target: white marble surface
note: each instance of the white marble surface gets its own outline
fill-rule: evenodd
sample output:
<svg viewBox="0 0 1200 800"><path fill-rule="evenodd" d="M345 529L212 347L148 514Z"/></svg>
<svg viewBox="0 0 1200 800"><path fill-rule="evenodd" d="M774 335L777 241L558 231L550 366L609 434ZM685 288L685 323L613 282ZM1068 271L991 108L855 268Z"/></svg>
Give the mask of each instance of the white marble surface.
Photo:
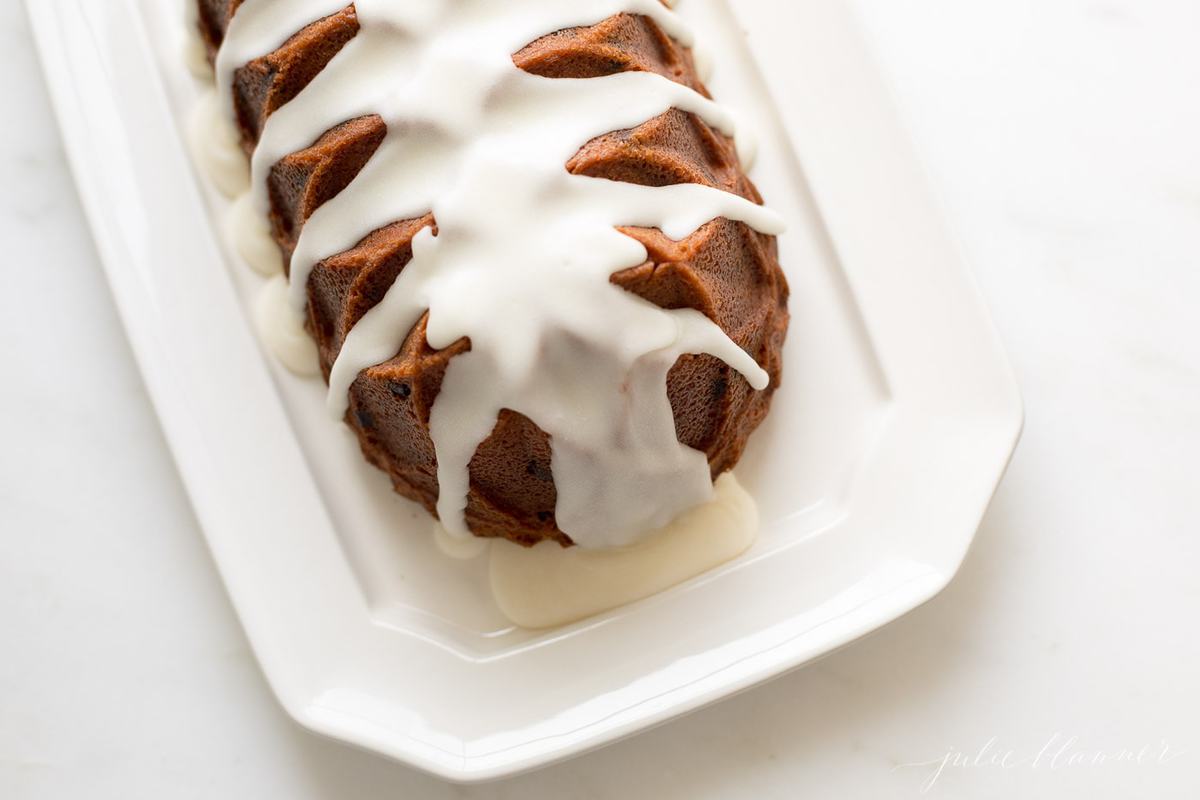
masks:
<svg viewBox="0 0 1200 800"><path fill-rule="evenodd" d="M1200 5L1193 0L859 0L910 126L1011 352L1027 400L1027 434L959 579L936 600L862 643L764 687L590 756L510 781L464 790L309 735L292 725L269 696L209 561L116 317L67 173L18 3L0 4L0 97L7 114L0 128L0 238L7 252L0 309L0 625L0 798L282 797L293 798L829 797L841 799L919 796L934 767L899 766L939 760L954 748L967 757L946 767L926 794L954 798L1194 798L1200 795L1200 644L1196 638L1200 601L1200 468L1200 146Z"/></svg>

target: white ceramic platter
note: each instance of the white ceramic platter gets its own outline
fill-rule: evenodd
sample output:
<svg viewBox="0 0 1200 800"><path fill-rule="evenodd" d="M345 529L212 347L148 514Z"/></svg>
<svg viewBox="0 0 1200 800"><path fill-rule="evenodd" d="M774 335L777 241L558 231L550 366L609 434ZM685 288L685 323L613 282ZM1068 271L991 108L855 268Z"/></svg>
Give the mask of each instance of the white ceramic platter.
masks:
<svg viewBox="0 0 1200 800"><path fill-rule="evenodd" d="M710 85L719 100L740 110L759 132L760 157L752 175L766 197L792 224L780 247L793 292L784 386L738 473L759 501L763 523L759 543L741 559L648 600L548 633L508 626L490 601L484 561L453 562L436 551L425 514L392 494L385 478L363 462L350 432L325 417L320 383L293 378L264 354L253 332L250 311L259 280L227 253L220 234L223 206L194 173L184 147L184 128L199 88L183 66L182 3L159 0L29 0L29 11L82 198L125 325L212 552L264 672L283 705L301 724L456 781L480 781L530 769L636 732L802 665L893 620L936 594L954 575L1012 451L1023 421L1018 392L984 308L936 213L852 13L840 0L686 0L681 5L717 66Z"/></svg>

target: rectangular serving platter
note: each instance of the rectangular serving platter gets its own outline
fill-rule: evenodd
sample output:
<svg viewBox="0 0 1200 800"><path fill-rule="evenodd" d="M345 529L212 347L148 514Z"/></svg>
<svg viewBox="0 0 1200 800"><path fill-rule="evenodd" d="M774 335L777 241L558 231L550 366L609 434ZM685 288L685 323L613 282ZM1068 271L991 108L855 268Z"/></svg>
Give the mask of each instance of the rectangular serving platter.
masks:
<svg viewBox="0 0 1200 800"><path fill-rule="evenodd" d="M757 544L742 558L657 596L554 631L528 631L508 625L489 597L485 560L452 562L435 549L425 513L392 493L385 477L364 463L352 435L325 415L322 384L288 374L263 352L250 320L259 279L232 257L222 232L226 205L193 169L184 143L188 117L201 88L184 67L184 8L161 0L30 0L27 5L68 153L117 305L211 551L264 673L283 706L301 725L455 781L483 781L544 765L644 729L795 668L888 623L933 596L953 578L1012 452L1023 422L1019 393L983 304L936 210L851 7L838 0L686 0L678 5L717 66L709 88L757 131L759 155L751 177L792 226L779 244L791 286L793 323L785 353L785 383L737 473L761 506L762 527Z"/></svg>

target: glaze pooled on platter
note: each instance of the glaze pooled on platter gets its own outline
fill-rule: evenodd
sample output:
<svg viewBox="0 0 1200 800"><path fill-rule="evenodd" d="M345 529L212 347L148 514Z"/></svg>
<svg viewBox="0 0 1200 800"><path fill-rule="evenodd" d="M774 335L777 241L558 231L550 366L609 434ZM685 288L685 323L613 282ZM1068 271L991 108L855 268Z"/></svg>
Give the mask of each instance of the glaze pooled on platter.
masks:
<svg viewBox="0 0 1200 800"><path fill-rule="evenodd" d="M759 525L757 504L730 472L717 478L713 499L684 513L660 530L651 532L631 546L598 550L579 547L565 549L550 541L527 549L503 540L492 543L489 571L492 594L501 612L511 621L525 628L548 628L568 624L657 594L742 555L755 541Z"/></svg>
<svg viewBox="0 0 1200 800"><path fill-rule="evenodd" d="M525 415L550 436L557 525L577 544L594 548L626 545L712 497L712 480L706 455L680 443L666 389L668 372L683 353L710 353L736 369L757 391L766 388L769 375L713 321L693 308L662 308L611 282L613 274L645 263L648 248L619 227L657 228L676 241L716 218L739 221L766 235L783 229L777 215L739 195L699 183L648 186L571 174L563 165L587 143L608 132L629 129L673 109L692 113L728 136L736 133L733 117L700 93L654 72L625 72L583 79L548 79L517 68L511 54L547 33L594 24L623 12L644 15L684 45L691 37L674 13L654 0L508 0L434 0L419 4L389 0L361 0L354 5L360 30L301 92L267 118L253 155L249 201L260 222L236 226L245 233L241 250L261 255L271 201L267 189L271 167L346 120L377 114L387 126L384 141L349 185L313 212L300 232L290 263L291 301L299 319L313 266L397 220L435 218L412 239L412 257L381 300L347 334L330 373L330 409L341 417L351 385L361 372L394 356L426 311L428 344L441 349L468 338L471 348L450 360L429 421L437 458L438 514L451 533L469 535L464 517L470 461L505 409ZM245 0L229 24L216 63L220 108L233 109L234 70L280 46L281 35L342 10L344 3L327 0Z"/></svg>

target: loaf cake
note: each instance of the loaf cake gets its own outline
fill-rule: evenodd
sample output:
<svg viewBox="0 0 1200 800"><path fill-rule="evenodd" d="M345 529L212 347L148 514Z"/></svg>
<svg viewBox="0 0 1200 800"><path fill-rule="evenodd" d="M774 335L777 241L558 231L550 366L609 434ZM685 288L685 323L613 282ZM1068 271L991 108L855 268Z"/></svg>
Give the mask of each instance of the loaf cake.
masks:
<svg viewBox="0 0 1200 800"><path fill-rule="evenodd" d="M778 219L767 210L739 160L733 119L712 102L697 72L685 27L661 2L366 0L342 7L318 0L197 0L199 29L247 155L253 158L256 202L289 271L296 308L317 345L321 370L331 385L331 406L355 432L367 460L388 474L396 491L439 516L451 532L533 545L544 540L598 547L624 545L704 499L715 477L735 466L780 383L789 291L777 258Z"/></svg>

